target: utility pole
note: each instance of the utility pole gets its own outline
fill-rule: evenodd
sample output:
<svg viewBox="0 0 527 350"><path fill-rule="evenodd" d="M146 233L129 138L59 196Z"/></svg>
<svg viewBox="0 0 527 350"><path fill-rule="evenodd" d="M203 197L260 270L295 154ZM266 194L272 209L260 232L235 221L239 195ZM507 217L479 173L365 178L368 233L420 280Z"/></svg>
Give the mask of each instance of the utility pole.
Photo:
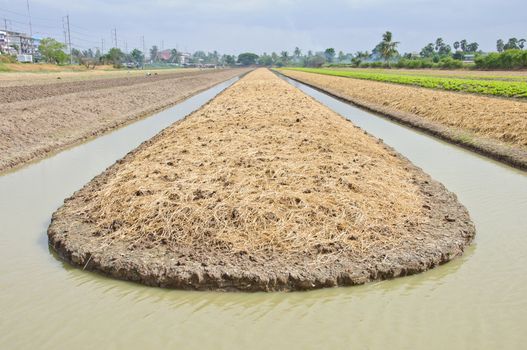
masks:
<svg viewBox="0 0 527 350"><path fill-rule="evenodd" d="M66 46L68 45L67 34L65 19L65 17L62 17L63 30L64 38L64 45Z"/></svg>
<svg viewBox="0 0 527 350"><path fill-rule="evenodd" d="M143 61L142 68L145 69L146 53L145 38L144 34L142 37L141 35L141 40L143 43Z"/></svg>
<svg viewBox="0 0 527 350"><path fill-rule="evenodd" d="M118 47L117 40L117 32L115 27L113 31L114 37L114 42L115 46L113 47L117 48Z"/></svg>
<svg viewBox="0 0 527 350"><path fill-rule="evenodd" d="M29 0L26 0L29 23L30 39L30 48L31 46L30 52L32 56L34 52L33 46L33 42L32 27L30 11Z"/></svg>
<svg viewBox="0 0 527 350"><path fill-rule="evenodd" d="M70 31L69 14L65 17L67 18L67 22L68 38L69 47L70 59L70 64L73 64L72 49L71 38Z"/></svg>
<svg viewBox="0 0 527 350"><path fill-rule="evenodd" d="M144 69L146 58L146 51L144 35L143 35L141 39L142 39L143 56L142 68Z"/></svg>
<svg viewBox="0 0 527 350"><path fill-rule="evenodd" d="M125 47L125 54L128 54L128 47L126 39L124 43Z"/></svg>
<svg viewBox="0 0 527 350"><path fill-rule="evenodd" d="M4 26L6 33L7 31L7 20L8 19L4 18Z"/></svg>
<svg viewBox="0 0 527 350"><path fill-rule="evenodd" d="M104 55L104 38L102 38L101 41L101 55Z"/></svg>

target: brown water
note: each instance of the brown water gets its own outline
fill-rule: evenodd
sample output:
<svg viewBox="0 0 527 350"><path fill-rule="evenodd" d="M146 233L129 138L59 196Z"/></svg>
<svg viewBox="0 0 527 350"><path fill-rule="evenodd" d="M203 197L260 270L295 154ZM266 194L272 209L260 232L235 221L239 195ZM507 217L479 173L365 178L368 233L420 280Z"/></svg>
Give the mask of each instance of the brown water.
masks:
<svg viewBox="0 0 527 350"><path fill-rule="evenodd" d="M57 259L48 249L46 231L52 213L64 199L138 144L207 101L228 84L223 84L156 115L17 171L0 177L0 349L167 349L410 349L523 349L527 344L527 176L523 173L403 127L338 101L305 86L302 89L373 134L381 138L456 193L469 210L478 230L476 241L463 257L423 274L356 287L329 289L301 293L241 294L163 290L110 279L71 267Z"/></svg>

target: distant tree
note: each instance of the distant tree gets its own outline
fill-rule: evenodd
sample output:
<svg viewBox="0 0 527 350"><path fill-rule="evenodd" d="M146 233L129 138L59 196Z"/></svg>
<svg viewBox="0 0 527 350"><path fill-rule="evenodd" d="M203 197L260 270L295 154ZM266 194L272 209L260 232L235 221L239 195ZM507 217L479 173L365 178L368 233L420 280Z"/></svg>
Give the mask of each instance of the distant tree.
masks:
<svg viewBox="0 0 527 350"><path fill-rule="evenodd" d="M518 39L514 37L512 38L510 38L506 44L504 46L504 50L506 50L519 49L518 44Z"/></svg>
<svg viewBox="0 0 527 350"><path fill-rule="evenodd" d="M467 51L470 52L477 52L478 48L479 48L479 44L477 42L473 42L467 45Z"/></svg>
<svg viewBox="0 0 527 350"><path fill-rule="evenodd" d="M421 49L420 56L424 58L428 58L433 56L435 52L434 51L434 44L432 43L428 43L422 50Z"/></svg>
<svg viewBox="0 0 527 350"><path fill-rule="evenodd" d="M225 58L225 64L226 64L230 66L235 65L236 61L235 57L232 55L226 55Z"/></svg>
<svg viewBox="0 0 527 350"><path fill-rule="evenodd" d="M453 44L454 49L457 51L460 47L460 43L459 41L455 41Z"/></svg>
<svg viewBox="0 0 527 350"><path fill-rule="evenodd" d="M332 63L333 61L335 56L335 52L334 48L328 48L324 51L324 55L326 59L329 63Z"/></svg>
<svg viewBox="0 0 527 350"><path fill-rule="evenodd" d="M150 50L150 59L152 62L156 62L158 60L158 56L159 50L157 45L153 45L151 49Z"/></svg>
<svg viewBox="0 0 527 350"><path fill-rule="evenodd" d="M338 55L338 59L339 63L341 63L345 61L346 61L346 56L343 51L339 51Z"/></svg>
<svg viewBox="0 0 527 350"><path fill-rule="evenodd" d="M59 64L63 64L68 60L68 55L64 51L66 45L52 38L44 38L40 40L39 51L46 62L51 63Z"/></svg>
<svg viewBox="0 0 527 350"><path fill-rule="evenodd" d="M290 59L289 54L287 51L282 51L280 54L280 60L281 62L279 64L280 66L284 66L288 65Z"/></svg>
<svg viewBox="0 0 527 350"><path fill-rule="evenodd" d="M445 45L444 42L445 41L441 38L437 38L435 42L435 50L438 51Z"/></svg>
<svg viewBox="0 0 527 350"><path fill-rule="evenodd" d="M500 53L504 51L504 45L505 45L502 39L498 39L496 43L496 47L498 52L500 52Z"/></svg>
<svg viewBox="0 0 527 350"><path fill-rule="evenodd" d="M393 57L398 54L397 49L399 42L394 42L392 39L392 34L389 30L383 34L383 35L381 43L377 45L380 56L386 61L390 60Z"/></svg>
<svg viewBox="0 0 527 350"><path fill-rule="evenodd" d="M294 52L294 57L299 58L301 55L301 51L299 47L295 47Z"/></svg>
<svg viewBox="0 0 527 350"><path fill-rule="evenodd" d="M180 63L180 53L176 50L178 49L171 49L171 56L169 60L170 62L175 63Z"/></svg>
<svg viewBox="0 0 527 350"><path fill-rule="evenodd" d="M525 39L522 39L518 40L518 46L522 51L524 47L527 40Z"/></svg>
<svg viewBox="0 0 527 350"><path fill-rule="evenodd" d="M314 55L308 56L304 62L304 65L310 67L319 67L323 65L326 61L326 57L325 54L320 53Z"/></svg>
<svg viewBox="0 0 527 350"><path fill-rule="evenodd" d="M138 65L142 65L144 61L144 56L143 52L137 49L133 49L131 53L130 54L132 61L136 63Z"/></svg>
<svg viewBox="0 0 527 350"><path fill-rule="evenodd" d="M118 48L111 48L107 54L106 56L107 60L108 61L113 64L114 67L120 67L122 64L123 59L125 58L125 54Z"/></svg>
<svg viewBox="0 0 527 350"><path fill-rule="evenodd" d="M243 53L238 56L238 63L240 63L242 65L247 66L256 64L257 60L259 56L253 53L245 52L247 53Z"/></svg>
<svg viewBox="0 0 527 350"><path fill-rule="evenodd" d="M258 60L258 64L265 66L272 66L273 64L273 60L271 56L264 52L259 58Z"/></svg>
<svg viewBox="0 0 527 350"><path fill-rule="evenodd" d="M309 50L307 54L307 57L312 57L313 55L313 54L312 50Z"/></svg>
<svg viewBox="0 0 527 350"><path fill-rule="evenodd" d="M464 39L460 41L460 47L463 52L467 52L467 47L468 43L466 39Z"/></svg>
<svg viewBox="0 0 527 350"><path fill-rule="evenodd" d="M279 59L279 57L277 53L276 52L272 52L271 55L272 61L273 59L273 64L277 64Z"/></svg>

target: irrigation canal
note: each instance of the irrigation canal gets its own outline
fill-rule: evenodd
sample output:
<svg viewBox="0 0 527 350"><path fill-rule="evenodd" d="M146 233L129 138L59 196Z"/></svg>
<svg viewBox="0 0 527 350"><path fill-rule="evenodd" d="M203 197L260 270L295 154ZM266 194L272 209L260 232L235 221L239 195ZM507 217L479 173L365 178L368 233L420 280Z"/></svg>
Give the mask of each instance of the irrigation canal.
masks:
<svg viewBox="0 0 527 350"><path fill-rule="evenodd" d="M527 194L527 176L522 172L443 142L342 102L300 83L283 78L393 147L453 191L468 208L477 227L477 239L464 256L438 268L418 275L356 287L319 290L311 292L256 294L175 291L152 288L107 278L71 267L61 261L48 249L46 231L51 215L67 197L128 152L172 123L198 108L236 80L220 84L169 109L46 159L0 177L0 349L62 349L77 348L132 349L158 348L199 349L347 349L351 348L384 349L426 348L431 349L520 349L527 343Z"/></svg>

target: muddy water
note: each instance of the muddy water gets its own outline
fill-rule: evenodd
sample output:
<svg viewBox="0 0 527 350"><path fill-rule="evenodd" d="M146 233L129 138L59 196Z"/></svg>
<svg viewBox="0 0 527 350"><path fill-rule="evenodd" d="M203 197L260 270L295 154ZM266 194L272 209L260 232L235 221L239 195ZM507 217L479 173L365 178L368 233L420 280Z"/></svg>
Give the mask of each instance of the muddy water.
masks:
<svg viewBox="0 0 527 350"><path fill-rule="evenodd" d="M62 200L116 160L167 125L185 115L213 96L226 85L219 86L159 114L0 178L0 349L62 349L77 348L132 349L159 348L195 349L401 349L416 348L439 349L522 349L527 341L527 178L525 174L416 132L340 102L314 90L294 83L308 93L392 146L456 193L469 210L479 231L475 243L463 257L431 271L419 275L357 287L320 290L306 293L232 294L162 290L114 280L72 268L58 260L48 249L45 232L52 212L61 204Z"/></svg>

